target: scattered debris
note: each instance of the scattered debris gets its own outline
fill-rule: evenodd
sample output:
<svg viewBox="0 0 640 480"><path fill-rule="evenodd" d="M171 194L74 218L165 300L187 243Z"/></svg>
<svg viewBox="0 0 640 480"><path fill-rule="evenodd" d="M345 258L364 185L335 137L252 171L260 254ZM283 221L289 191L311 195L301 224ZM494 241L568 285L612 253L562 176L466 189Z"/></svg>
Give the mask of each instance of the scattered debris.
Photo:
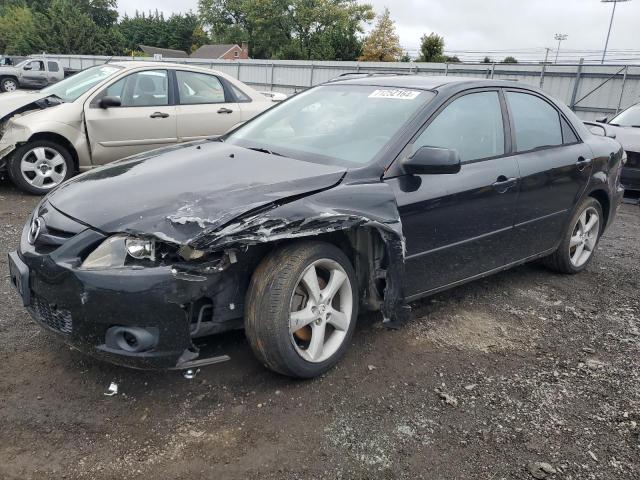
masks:
<svg viewBox="0 0 640 480"><path fill-rule="evenodd" d="M548 463L544 462L532 462L527 465L527 468L531 475L536 479L546 479L549 475L553 475L557 473L556 469Z"/></svg>
<svg viewBox="0 0 640 480"><path fill-rule="evenodd" d="M439 396L445 403L454 407L458 407L458 401L454 396L444 392L440 391L437 390Z"/></svg>
<svg viewBox="0 0 640 480"><path fill-rule="evenodd" d="M368 370L371 371L376 369L378 368L374 365L368 365Z"/></svg>
<svg viewBox="0 0 640 480"><path fill-rule="evenodd" d="M593 460L597 462L599 461L596 455L590 450L589 449L588 453Z"/></svg>
<svg viewBox="0 0 640 480"><path fill-rule="evenodd" d="M107 392L104 393L105 396L113 396L118 394L118 384L115 382L111 382L108 388Z"/></svg>
<svg viewBox="0 0 640 480"><path fill-rule="evenodd" d="M186 379L190 379L188 380L195 378L195 377L200 370L199 368L197 369L188 369L183 372L183 377Z"/></svg>

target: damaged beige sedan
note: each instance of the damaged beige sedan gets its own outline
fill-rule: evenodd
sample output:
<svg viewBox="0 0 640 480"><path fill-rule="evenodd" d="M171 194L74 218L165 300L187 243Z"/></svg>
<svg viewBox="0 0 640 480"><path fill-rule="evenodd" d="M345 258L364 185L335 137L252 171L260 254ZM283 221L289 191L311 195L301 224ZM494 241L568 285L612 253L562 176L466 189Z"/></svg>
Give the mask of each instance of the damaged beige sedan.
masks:
<svg viewBox="0 0 640 480"><path fill-rule="evenodd" d="M168 145L220 135L275 104L270 99L231 77L213 70L185 65L133 61L110 63L90 68L40 91L23 91L0 94L0 171L6 171L14 184L23 191L34 194L44 194L75 174L128 156Z"/></svg>

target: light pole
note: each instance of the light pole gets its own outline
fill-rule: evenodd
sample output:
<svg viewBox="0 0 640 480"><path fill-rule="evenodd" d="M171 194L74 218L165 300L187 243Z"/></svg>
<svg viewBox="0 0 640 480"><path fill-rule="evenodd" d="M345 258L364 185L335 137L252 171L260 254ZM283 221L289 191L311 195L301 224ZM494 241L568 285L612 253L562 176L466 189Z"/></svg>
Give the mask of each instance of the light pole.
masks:
<svg viewBox="0 0 640 480"><path fill-rule="evenodd" d="M558 41L558 46L554 63L557 64L558 60L559 51L560 51L561 42L567 39L569 35L565 34L563 34L557 33L559 34L555 34L554 38Z"/></svg>
<svg viewBox="0 0 640 480"><path fill-rule="evenodd" d="M601 0L602 3L613 3L613 7L611 16L610 23L607 35L601 63L602 64L604 63L608 46L610 36L614 17L616 9L617 2L626 2L631 0Z"/></svg>

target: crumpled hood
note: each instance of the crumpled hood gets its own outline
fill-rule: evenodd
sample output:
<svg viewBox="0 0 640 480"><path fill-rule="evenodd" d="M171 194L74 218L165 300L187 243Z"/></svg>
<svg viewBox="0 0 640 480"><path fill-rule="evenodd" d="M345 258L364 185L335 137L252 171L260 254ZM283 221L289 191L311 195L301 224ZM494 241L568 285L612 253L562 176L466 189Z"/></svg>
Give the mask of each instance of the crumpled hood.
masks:
<svg viewBox="0 0 640 480"><path fill-rule="evenodd" d="M49 95L36 91L16 91L14 92L0 93L0 119L29 104L47 97Z"/></svg>
<svg viewBox="0 0 640 480"><path fill-rule="evenodd" d="M616 139L622 146L626 151L640 152L640 128L632 127L622 127L611 125L607 125L616 135Z"/></svg>
<svg viewBox="0 0 640 480"><path fill-rule="evenodd" d="M273 204L286 198L294 197L329 188L339 183L345 172L345 168L317 164L259 152L220 142L204 141L157 150L99 168L78 176L49 194L47 200L54 208L75 219L108 233L123 232L153 236L176 243L187 243L205 230L213 231L245 213Z"/></svg>

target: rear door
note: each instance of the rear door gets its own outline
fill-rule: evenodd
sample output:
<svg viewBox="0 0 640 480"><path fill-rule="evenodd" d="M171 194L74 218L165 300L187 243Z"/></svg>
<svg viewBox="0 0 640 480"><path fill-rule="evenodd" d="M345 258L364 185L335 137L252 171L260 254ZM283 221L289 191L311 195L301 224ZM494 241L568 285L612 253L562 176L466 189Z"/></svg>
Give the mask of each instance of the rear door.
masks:
<svg viewBox="0 0 640 480"><path fill-rule="evenodd" d="M47 80L50 85L64 78L64 73L61 68L59 62L47 60Z"/></svg>
<svg viewBox="0 0 640 480"><path fill-rule="evenodd" d="M589 147L581 141L563 114L543 96L532 92L508 88L505 94L512 124L514 148L521 176L520 193L517 208L515 233L522 259L554 248L560 239L569 216L587 185L591 174L592 153Z"/></svg>
<svg viewBox="0 0 640 480"><path fill-rule="evenodd" d="M402 155L410 155L422 146L442 147L458 151L462 161L461 172L449 175L403 175L386 180L395 191L406 240L406 294L410 297L438 289L492 270L512 261L511 251L519 175L515 159L510 156L510 137L504 102L498 89L464 92L446 104L429 124L415 138Z"/></svg>
<svg viewBox="0 0 640 480"><path fill-rule="evenodd" d="M116 81L99 93L85 104L85 118L92 154L92 163L103 164L135 154L177 142L176 113L168 71L159 69L136 72ZM105 96L120 97L121 103L120 107L103 108L99 107L99 100Z"/></svg>
<svg viewBox="0 0 640 480"><path fill-rule="evenodd" d="M177 90L178 102L177 109L177 133L180 141L189 141L223 134L242 121L242 113L233 95L223 81L213 74L180 70L175 71Z"/></svg>

